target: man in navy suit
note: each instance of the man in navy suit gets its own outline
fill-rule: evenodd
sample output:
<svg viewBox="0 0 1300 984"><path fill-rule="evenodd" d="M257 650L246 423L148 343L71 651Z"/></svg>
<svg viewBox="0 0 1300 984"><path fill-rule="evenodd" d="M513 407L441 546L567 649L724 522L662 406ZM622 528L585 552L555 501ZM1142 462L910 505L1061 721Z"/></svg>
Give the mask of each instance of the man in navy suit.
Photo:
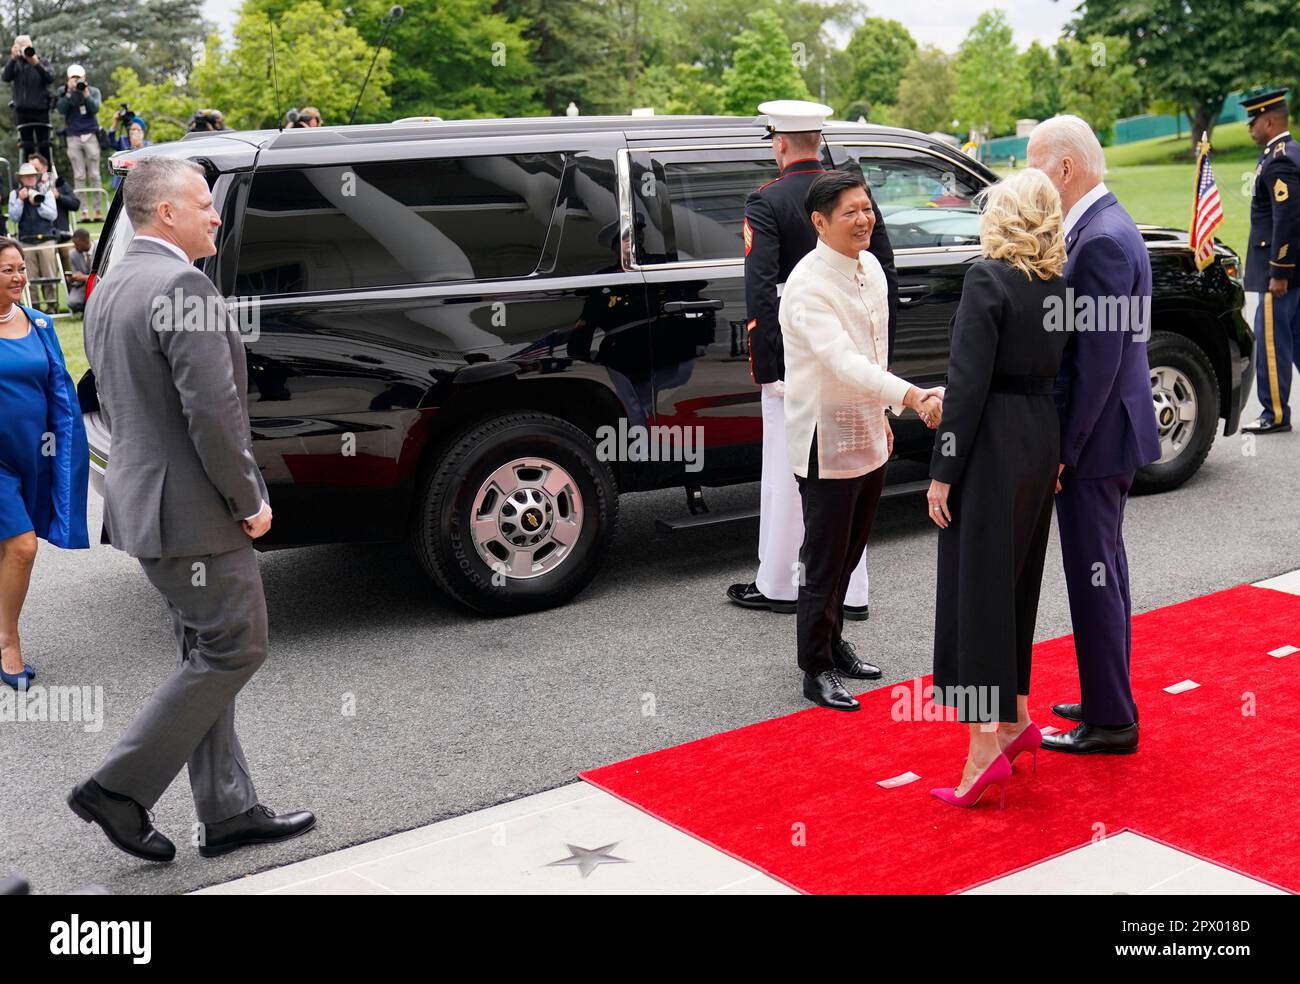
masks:
<svg viewBox="0 0 1300 984"><path fill-rule="evenodd" d="M1135 222L1102 183L1104 156L1093 130L1078 117L1064 116L1044 121L1031 134L1026 163L1045 171L1061 194L1068 259L1064 275L1073 295L1073 329L1056 383L1056 397L1061 429L1061 457L1057 512L1080 680L1081 703L1054 705L1056 714L1079 723L1073 730L1044 738L1043 748L1075 753L1132 753L1138 748L1138 714L1130 683L1131 609L1128 568L1122 534L1124 510L1136 471L1161 457L1147 361L1152 275L1148 252Z"/></svg>

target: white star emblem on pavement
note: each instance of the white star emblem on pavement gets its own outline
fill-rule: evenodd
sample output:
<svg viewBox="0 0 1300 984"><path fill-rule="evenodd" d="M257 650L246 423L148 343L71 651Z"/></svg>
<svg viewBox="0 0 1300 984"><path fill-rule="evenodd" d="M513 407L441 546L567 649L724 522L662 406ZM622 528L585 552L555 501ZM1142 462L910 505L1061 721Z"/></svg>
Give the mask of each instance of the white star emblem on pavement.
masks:
<svg viewBox="0 0 1300 984"><path fill-rule="evenodd" d="M565 845L571 853L570 857L549 863L544 866L576 866L585 880L598 865L609 863L632 863L628 860L615 857L607 853L617 846L618 841L593 849L587 849L570 844Z"/></svg>

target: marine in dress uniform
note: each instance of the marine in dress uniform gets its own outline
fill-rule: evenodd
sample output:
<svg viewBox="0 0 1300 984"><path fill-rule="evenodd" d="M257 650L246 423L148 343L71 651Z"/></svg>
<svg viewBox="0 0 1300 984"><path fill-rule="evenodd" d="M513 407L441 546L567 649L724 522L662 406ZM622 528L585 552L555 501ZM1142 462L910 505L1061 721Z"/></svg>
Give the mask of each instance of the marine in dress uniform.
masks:
<svg viewBox="0 0 1300 984"><path fill-rule="evenodd" d="M1262 434L1291 431L1289 400L1294 365L1300 356L1300 286L1297 282L1297 256L1300 252L1300 146L1290 135L1285 89L1259 92L1241 99L1249 118L1249 133L1262 150L1256 173L1251 208L1250 241L1247 256L1245 290L1260 293L1255 319L1257 391L1263 409L1257 422L1243 426L1244 431Z"/></svg>
<svg viewBox="0 0 1300 984"><path fill-rule="evenodd" d="M747 328L751 375L762 388L763 440L759 540L759 567L754 583L730 585L727 598L740 606L794 614L799 583L799 551L804 535L801 499L786 451L784 396L785 363L778 309L782 286L797 263L815 247L818 238L803 203L812 182L825 171L820 158L820 133L831 107L799 100L778 100L761 104L757 109L767 116L768 135L780 170L778 177L751 193L746 203L744 226ZM897 309L897 278L892 249L881 213L873 200L876 222L869 251L879 262L887 282L889 319L888 342L892 352ZM868 617L868 577L865 551L855 564L844 605L844 618L863 620Z"/></svg>

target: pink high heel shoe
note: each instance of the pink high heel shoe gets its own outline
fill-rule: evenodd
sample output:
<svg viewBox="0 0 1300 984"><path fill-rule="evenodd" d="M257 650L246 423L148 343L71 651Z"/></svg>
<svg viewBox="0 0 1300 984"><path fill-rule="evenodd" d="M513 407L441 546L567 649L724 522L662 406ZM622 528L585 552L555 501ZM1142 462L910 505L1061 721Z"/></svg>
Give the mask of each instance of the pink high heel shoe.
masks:
<svg viewBox="0 0 1300 984"><path fill-rule="evenodd" d="M1027 751L1031 753L1033 758L1033 773L1036 774L1036 754L1041 745L1043 735L1035 722L1030 722L1002 753L1007 759L1010 765L1014 766L1017 755Z"/></svg>
<svg viewBox="0 0 1300 984"><path fill-rule="evenodd" d="M995 785L999 786L1001 797L999 809L1004 808L1006 801L1006 783L1012 774L1011 766L1004 754L999 754L970 787L965 794L959 795L955 793L955 787L937 788L930 791L932 795L953 806L971 808L975 806L990 786Z"/></svg>

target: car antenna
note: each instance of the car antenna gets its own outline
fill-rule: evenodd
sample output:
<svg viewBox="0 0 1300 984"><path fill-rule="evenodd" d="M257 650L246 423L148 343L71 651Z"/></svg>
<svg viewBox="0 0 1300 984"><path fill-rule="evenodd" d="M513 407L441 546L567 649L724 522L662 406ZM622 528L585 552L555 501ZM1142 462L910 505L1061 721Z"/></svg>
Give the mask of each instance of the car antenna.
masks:
<svg viewBox="0 0 1300 984"><path fill-rule="evenodd" d="M384 28L380 38L375 47L371 62L355 103L348 119L348 125L352 125L378 56L392 24L404 14L404 9L399 5L395 5L390 8L384 24Z"/></svg>
<svg viewBox="0 0 1300 984"><path fill-rule="evenodd" d="M272 78L275 110L279 115L278 130L282 132L284 128L284 121L286 114L279 114L280 96L278 88L278 79L275 66L275 49L274 26L268 11L267 15L270 38L270 69Z"/></svg>

